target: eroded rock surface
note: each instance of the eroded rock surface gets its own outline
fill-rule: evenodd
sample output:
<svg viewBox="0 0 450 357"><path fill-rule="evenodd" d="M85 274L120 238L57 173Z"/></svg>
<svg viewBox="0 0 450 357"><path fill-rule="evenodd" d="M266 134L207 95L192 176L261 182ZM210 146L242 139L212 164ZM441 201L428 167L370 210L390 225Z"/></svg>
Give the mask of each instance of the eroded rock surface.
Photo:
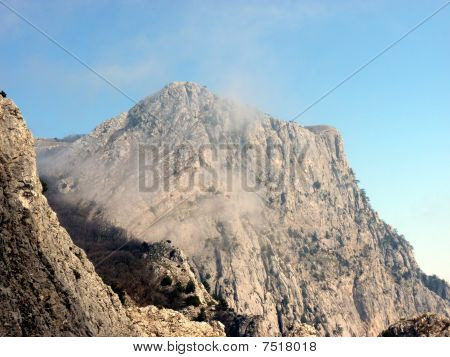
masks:
<svg viewBox="0 0 450 357"><path fill-rule="evenodd" d="M427 313L416 317L408 319L402 319L389 327L379 335L383 337L450 337L450 321L448 318L434 314Z"/></svg>
<svg viewBox="0 0 450 357"><path fill-rule="evenodd" d="M146 335L152 337L178 337L182 336L199 337L209 336L210 337L224 337L224 327L219 321L205 322L195 322L190 320L184 315L176 311L169 309L160 308L151 305L144 307L139 307L127 309L127 314ZM152 321L158 321L157 325Z"/></svg>

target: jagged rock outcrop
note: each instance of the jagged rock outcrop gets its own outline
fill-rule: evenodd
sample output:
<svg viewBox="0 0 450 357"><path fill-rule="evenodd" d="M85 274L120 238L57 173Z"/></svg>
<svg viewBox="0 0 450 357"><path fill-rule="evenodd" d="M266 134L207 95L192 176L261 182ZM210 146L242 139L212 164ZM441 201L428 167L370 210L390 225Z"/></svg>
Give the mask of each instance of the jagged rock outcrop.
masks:
<svg viewBox="0 0 450 357"><path fill-rule="evenodd" d="M450 337L450 321L448 318L434 314L427 313L416 317L408 319L402 319L389 327L380 334L381 337Z"/></svg>
<svg viewBox="0 0 450 357"><path fill-rule="evenodd" d="M81 206L93 201L92 212L100 210L106 219L143 241L154 242L168 239L185 252L198 277L208 283L213 294L224 298L237 313L263 317L258 330L265 335L288 335L296 323L312 325L320 335L375 336L386 326L402 317L429 311L449 315L448 283L425 276L417 265L410 244L390 226L381 220L372 208L364 191L360 189L345 156L342 137L336 129L326 126L306 127L276 119L249 107L219 98L205 88L192 83L173 83L154 95L143 100L127 112L101 124L92 132L71 143L47 142L38 146L39 167L49 185L48 196L51 204Z"/></svg>
<svg viewBox="0 0 450 357"><path fill-rule="evenodd" d="M226 335L232 337L255 337L264 336L266 332L263 325L263 317L251 315L239 314L233 309L229 307L224 298L220 298L221 302L208 310L209 319L220 321L225 327Z"/></svg>
<svg viewBox="0 0 450 357"><path fill-rule="evenodd" d="M294 322L294 324L288 327L285 332L283 336L288 337L318 337L320 336L318 332L311 326L300 322Z"/></svg>
<svg viewBox="0 0 450 357"><path fill-rule="evenodd" d="M178 337L182 336L197 337L224 337L224 327L219 321L212 321L208 323L204 322L194 322L181 313L170 309L159 308L151 305L150 306L127 309L127 314L131 320L135 322L136 326L140 328L146 336L153 337ZM155 320L159 323L154 323Z"/></svg>
<svg viewBox="0 0 450 357"><path fill-rule="evenodd" d="M56 215L50 208L42 192L42 186L36 172L34 141L18 109L11 100L0 98L0 303L0 336L142 336L168 333L179 336L213 336L224 335L223 328L218 322L213 325L189 321L180 313L169 310L159 310L154 307L139 308L134 306L124 308L116 295L96 273L92 264L81 249L73 244L67 232L60 226Z"/></svg>

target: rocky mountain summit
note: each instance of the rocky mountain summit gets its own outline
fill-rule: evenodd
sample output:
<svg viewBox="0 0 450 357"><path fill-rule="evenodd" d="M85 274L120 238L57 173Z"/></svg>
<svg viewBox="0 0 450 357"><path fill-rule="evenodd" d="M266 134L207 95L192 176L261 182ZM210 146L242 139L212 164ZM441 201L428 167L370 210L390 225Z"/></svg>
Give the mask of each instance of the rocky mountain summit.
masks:
<svg viewBox="0 0 450 357"><path fill-rule="evenodd" d="M193 322L178 312L153 306L138 307L131 303L126 308L115 293L98 276L83 250L74 245L66 231L61 227L55 214L48 205L42 192L43 188L36 171L34 141L19 110L11 100L0 97L0 305L0 336L167 336L224 336L223 326L219 323Z"/></svg>
<svg viewBox="0 0 450 357"><path fill-rule="evenodd" d="M361 189L345 157L342 135L330 126L306 127L274 118L255 109L217 96L204 87L192 83L178 82L141 101L127 112L104 122L87 135L72 141L41 140L37 146L39 169L49 188L46 196L59 215L67 206L84 213L79 216L86 222L99 215L142 242L150 243L169 240L184 252L194 275L210 289L211 294L242 316L259 316L258 335L290 335L297 330L305 330L301 324L312 325L321 336L376 336L387 326L403 317L425 312L435 312L449 316L449 285L441 279L424 275L415 261L411 245L372 209L365 191ZM68 221L66 227L70 230L75 226Z"/></svg>

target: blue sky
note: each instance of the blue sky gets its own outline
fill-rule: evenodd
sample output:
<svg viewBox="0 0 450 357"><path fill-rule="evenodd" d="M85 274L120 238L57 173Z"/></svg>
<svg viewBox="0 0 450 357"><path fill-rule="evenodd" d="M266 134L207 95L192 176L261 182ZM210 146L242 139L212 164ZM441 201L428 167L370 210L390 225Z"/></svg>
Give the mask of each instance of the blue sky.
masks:
<svg viewBox="0 0 450 357"><path fill-rule="evenodd" d="M44 1L4 0L113 82L133 98L140 99L156 91L171 81L192 81L206 85L213 91L251 104L279 118L290 119L376 54L446 2L444 1L209 1ZM301 125L328 124L337 127L343 133L348 158L376 210L414 245L417 260L428 274L435 273L450 281L450 139L450 5L420 28L298 119ZM88 132L100 122L128 109L133 103L96 77L26 24L0 5L0 86L19 104L34 135L49 137Z"/></svg>

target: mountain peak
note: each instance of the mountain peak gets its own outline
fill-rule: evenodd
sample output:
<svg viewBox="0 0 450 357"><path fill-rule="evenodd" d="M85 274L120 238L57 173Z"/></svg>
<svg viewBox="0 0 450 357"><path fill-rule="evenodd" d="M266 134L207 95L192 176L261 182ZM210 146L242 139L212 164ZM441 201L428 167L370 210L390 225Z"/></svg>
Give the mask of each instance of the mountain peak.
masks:
<svg viewBox="0 0 450 357"><path fill-rule="evenodd" d="M186 88L196 88L200 89L202 88L206 88L206 87L197 83L188 81L173 81L175 82L171 82L164 87L165 88L175 89Z"/></svg>
<svg viewBox="0 0 450 357"><path fill-rule="evenodd" d="M210 102L217 97L204 86L191 82L171 82L160 90L149 96L143 99L128 112L134 115L141 115L146 112L149 114L164 108L169 109L169 108L183 110L198 109L206 103Z"/></svg>
<svg viewBox="0 0 450 357"><path fill-rule="evenodd" d="M167 94L171 95L176 97L180 95L191 96L189 97L195 96L199 96L203 95L210 96L214 95L207 89L207 87L194 82L184 81L176 81L168 84L159 91L147 98L151 98L155 96L163 96Z"/></svg>

